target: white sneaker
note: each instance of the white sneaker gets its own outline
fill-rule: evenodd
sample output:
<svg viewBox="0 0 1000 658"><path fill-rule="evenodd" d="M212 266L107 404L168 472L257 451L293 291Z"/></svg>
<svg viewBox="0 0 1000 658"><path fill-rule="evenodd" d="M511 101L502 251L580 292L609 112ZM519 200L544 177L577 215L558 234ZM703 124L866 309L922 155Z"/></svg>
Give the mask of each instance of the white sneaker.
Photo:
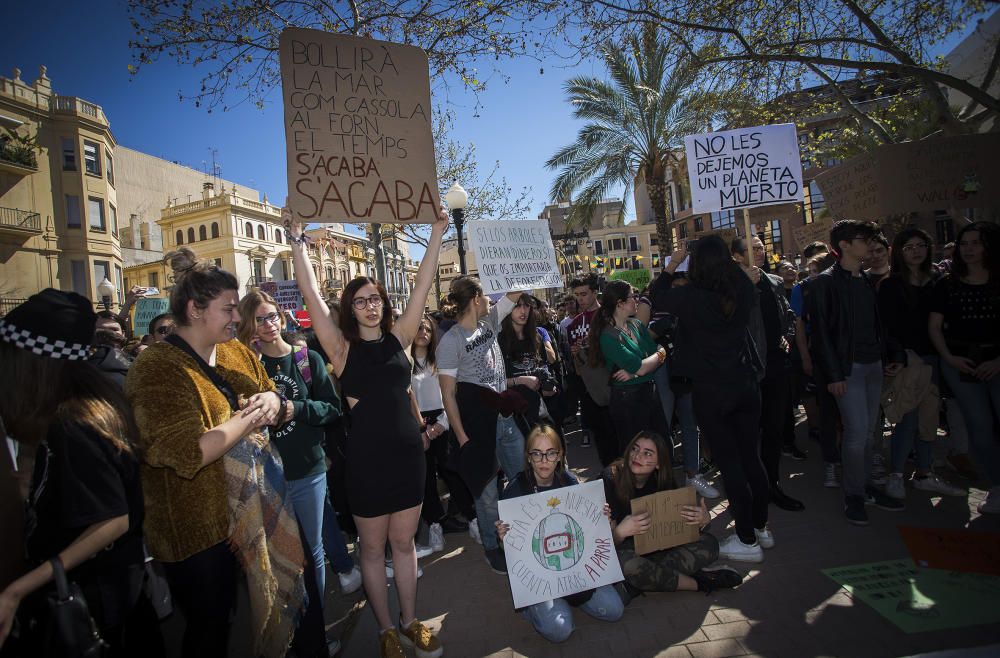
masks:
<svg viewBox="0 0 1000 658"><path fill-rule="evenodd" d="M757 541L761 548L768 549L775 547L775 541L773 533L767 525L762 529L755 529L755 533Z"/></svg>
<svg viewBox="0 0 1000 658"><path fill-rule="evenodd" d="M825 473L823 486L827 488L838 488L840 484L837 477L836 470L836 463L825 463Z"/></svg>
<svg viewBox="0 0 1000 658"><path fill-rule="evenodd" d="M473 539L476 543L482 544L482 541L478 525L477 518L473 518L469 524L469 534Z"/></svg>
<svg viewBox="0 0 1000 658"><path fill-rule="evenodd" d="M720 543L719 556L720 559L727 559L735 561L760 563L764 560L763 552L760 543L748 544L743 543L735 532Z"/></svg>
<svg viewBox="0 0 1000 658"><path fill-rule="evenodd" d="M392 560L385 560L386 578L394 578L394 571L393 564ZM422 568L418 565L417 571L417 575L418 579L422 577L423 573Z"/></svg>
<svg viewBox="0 0 1000 658"><path fill-rule="evenodd" d="M714 487L705 481L704 477L697 473L694 477L688 476L686 479L686 486L691 486L704 498L711 499L720 498L720 492Z"/></svg>
<svg viewBox="0 0 1000 658"><path fill-rule="evenodd" d="M934 473L931 473L926 476L921 478L914 476L911 482L913 487L917 489L933 492L948 496L965 496L968 492L965 490L947 483Z"/></svg>
<svg viewBox="0 0 1000 658"><path fill-rule="evenodd" d="M902 473L890 473L884 488L885 494L890 497L900 500L904 500L906 496L905 487Z"/></svg>
<svg viewBox="0 0 1000 658"><path fill-rule="evenodd" d="M977 509L980 514L1000 514L1000 486L990 489L986 500L978 505Z"/></svg>
<svg viewBox="0 0 1000 658"><path fill-rule="evenodd" d="M415 543L415 547L417 558L420 559L431 555L434 551L432 547L419 544Z"/></svg>
<svg viewBox="0 0 1000 658"><path fill-rule="evenodd" d="M435 523L430 526L429 533L429 541L431 549L435 552L441 552L444 548L444 541L443 530L440 524Z"/></svg>
<svg viewBox="0 0 1000 658"><path fill-rule="evenodd" d="M338 573L338 577L342 593L346 594L355 592L362 586L362 575L360 569L355 565L348 573Z"/></svg>

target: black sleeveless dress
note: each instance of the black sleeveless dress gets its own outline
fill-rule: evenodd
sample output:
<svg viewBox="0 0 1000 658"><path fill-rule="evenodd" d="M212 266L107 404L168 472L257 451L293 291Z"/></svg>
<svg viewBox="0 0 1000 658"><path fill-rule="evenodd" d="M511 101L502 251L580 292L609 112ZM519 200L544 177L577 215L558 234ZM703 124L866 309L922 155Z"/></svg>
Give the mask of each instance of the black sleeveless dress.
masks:
<svg viewBox="0 0 1000 658"><path fill-rule="evenodd" d="M408 390L411 379L411 366L397 338L391 332L376 341L358 341L350 344L347 360L340 379L344 398L354 398L359 401L350 409L350 428L348 432L346 485L352 514L362 517L377 517L413 507L423 503L426 465L419 426L413 414Z"/></svg>

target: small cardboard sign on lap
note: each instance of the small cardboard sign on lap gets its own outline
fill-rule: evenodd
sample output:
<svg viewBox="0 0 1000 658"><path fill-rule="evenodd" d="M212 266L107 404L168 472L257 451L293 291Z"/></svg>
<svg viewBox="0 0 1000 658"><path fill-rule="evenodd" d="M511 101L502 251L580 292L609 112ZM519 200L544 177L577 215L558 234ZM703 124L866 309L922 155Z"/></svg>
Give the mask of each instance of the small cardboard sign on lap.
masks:
<svg viewBox="0 0 1000 658"><path fill-rule="evenodd" d="M694 213L706 213L803 201L802 169L795 124L777 124L684 136Z"/></svg>
<svg viewBox="0 0 1000 658"><path fill-rule="evenodd" d="M329 221L367 223L433 223L437 217L440 204L433 145L428 60L425 52L418 47L301 28L286 28L278 38L287 154L288 204L296 220L304 223Z"/></svg>
<svg viewBox="0 0 1000 658"><path fill-rule="evenodd" d="M554 249L547 220L510 221L482 220L467 222L470 249L475 256L480 280L485 292L489 294L500 292L521 291L550 288L562 288L564 284L556 262Z"/></svg>
<svg viewBox="0 0 1000 658"><path fill-rule="evenodd" d="M637 554L644 555L660 550L697 541L699 534L698 525L689 525L680 514L682 505L697 505L695 490L691 487L684 487L679 489L662 491L631 500L631 513L634 515L645 512L650 514L651 525L647 532L633 537Z"/></svg>
<svg viewBox="0 0 1000 658"><path fill-rule="evenodd" d="M609 521L603 512L605 501L603 481L596 480L582 484L499 501L499 516L510 528L503 543L514 607L521 608L624 580L615 548Z"/></svg>

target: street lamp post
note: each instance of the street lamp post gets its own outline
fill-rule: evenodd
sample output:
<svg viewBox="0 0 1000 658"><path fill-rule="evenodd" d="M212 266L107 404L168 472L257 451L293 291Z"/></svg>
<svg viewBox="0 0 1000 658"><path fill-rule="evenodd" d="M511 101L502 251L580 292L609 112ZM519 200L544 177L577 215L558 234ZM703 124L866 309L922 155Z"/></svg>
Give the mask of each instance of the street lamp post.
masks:
<svg viewBox="0 0 1000 658"><path fill-rule="evenodd" d="M116 292L113 284L106 277L96 286L101 297L101 301L105 311L109 311L111 306L111 301Z"/></svg>
<svg viewBox="0 0 1000 658"><path fill-rule="evenodd" d="M464 217L464 210L467 204L468 198L467 193L456 180L446 193L445 197L455 224L457 235L457 241L460 269L461 274L465 275L467 271L465 259L465 250L463 237Z"/></svg>

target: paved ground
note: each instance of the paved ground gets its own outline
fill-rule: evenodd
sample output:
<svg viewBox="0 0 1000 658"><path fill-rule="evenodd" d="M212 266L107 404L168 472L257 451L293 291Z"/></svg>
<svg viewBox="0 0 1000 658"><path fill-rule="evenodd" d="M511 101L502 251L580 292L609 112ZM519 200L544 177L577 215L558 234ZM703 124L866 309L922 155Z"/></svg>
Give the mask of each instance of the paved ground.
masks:
<svg viewBox="0 0 1000 658"><path fill-rule="evenodd" d="M527 621L513 611L506 577L495 575L484 562L482 548L466 535L446 535L446 550L420 561L424 571L418 595L418 615L438 633L448 657L527 656L531 658L609 656L709 658L742 655L785 656L906 656L942 650L992 645L1000 642L1000 625L906 635L820 572L824 568L908 557L896 530L896 524L1000 531L1000 518L978 516L974 509L985 493L973 487L968 498L935 498L924 492L910 491L906 510L895 514L871 508L871 526L862 529L844 522L840 489L823 489L818 445L801 436L798 442L811 453L805 463L783 459L786 492L806 502L805 512L789 513L771 507L771 525L778 543L763 563L746 570L748 578L739 589L712 593L665 593L644 596L630 603L622 620L612 625L594 620L578 610L575 618L577 629L567 642L554 646L535 633ZM363 658L378 655L375 620L360 596L343 597L331 591L328 615L338 620L330 629L345 640L342 656ZM596 452L578 447L577 437L570 435L570 462L585 478L598 476ZM724 500L714 507L712 531L724 538L730 520ZM982 655L1000 655L1000 645Z"/></svg>

